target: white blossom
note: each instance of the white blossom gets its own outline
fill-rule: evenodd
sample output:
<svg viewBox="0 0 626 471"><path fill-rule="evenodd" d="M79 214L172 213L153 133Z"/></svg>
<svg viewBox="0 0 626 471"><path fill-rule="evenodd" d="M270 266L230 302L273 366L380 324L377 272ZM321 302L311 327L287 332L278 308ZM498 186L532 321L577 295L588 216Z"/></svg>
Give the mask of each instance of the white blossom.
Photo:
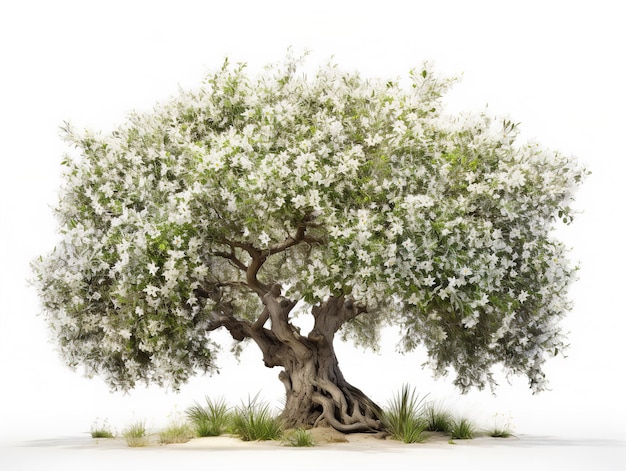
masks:
<svg viewBox="0 0 626 471"><path fill-rule="evenodd" d="M332 66L306 77L295 62L287 64L288 74L278 65L254 78L230 63L205 80L198 90L186 92L146 114L134 114L111 134L80 133L68 127L67 139L82 155L67 162L57 213L61 233L56 250L32 264L48 321L69 364L83 364L89 372L105 370L109 383L126 389L139 380L181 384L196 370L213 372L216 349L209 326L219 309L232 310L232 317L248 323L263 311L258 287L279 283L304 313L338 295L366 306L359 318L343 326L342 335L373 347L382 324L398 324L408 350L423 344L436 373L457 369L460 388L489 383L488 369L495 364L526 374L535 389L546 385L541 372L544 352L563 349L558 321L571 306L566 291L575 274L565 247L553 238L554 219L571 217L574 193L586 173L574 160L519 140L514 125L497 126L488 115L448 116L440 98L452 81L438 77L426 66L411 73L409 88L394 80L365 79ZM249 287L250 277L258 276L259 283Z"/></svg>

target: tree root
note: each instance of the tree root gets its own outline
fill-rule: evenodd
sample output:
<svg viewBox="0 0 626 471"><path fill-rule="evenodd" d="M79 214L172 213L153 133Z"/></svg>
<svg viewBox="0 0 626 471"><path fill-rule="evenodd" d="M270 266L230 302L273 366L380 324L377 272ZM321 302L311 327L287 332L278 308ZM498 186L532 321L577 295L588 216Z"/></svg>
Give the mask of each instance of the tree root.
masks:
<svg viewBox="0 0 626 471"><path fill-rule="evenodd" d="M380 420L375 415L373 408L374 404L371 405L357 397L353 397L351 393L343 391L340 387L327 380L317 380L316 383L319 392L313 395L312 401L321 406L323 411L314 424L316 426L323 421L340 432L347 433L361 432L370 433L380 432L382 428Z"/></svg>

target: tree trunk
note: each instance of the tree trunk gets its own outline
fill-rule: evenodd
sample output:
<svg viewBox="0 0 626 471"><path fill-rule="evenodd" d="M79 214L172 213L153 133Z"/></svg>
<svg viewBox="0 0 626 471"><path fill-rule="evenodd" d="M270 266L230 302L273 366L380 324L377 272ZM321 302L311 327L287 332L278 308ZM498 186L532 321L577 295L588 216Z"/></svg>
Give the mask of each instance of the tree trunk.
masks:
<svg viewBox="0 0 626 471"><path fill-rule="evenodd" d="M381 409L361 391L347 383L340 370L333 346L334 335L343 323L359 315L365 309L343 298L331 298L322 304L313 308L312 313L315 319L314 329L304 338L288 319L289 313L296 303L280 298L280 287L276 287L262 298L266 308L265 319L271 320L271 329L260 329L257 323L255 339L263 352L267 367L282 366L283 370L279 376L286 388L286 399L282 417L287 427L292 428L301 427L330 426L342 432L378 432L382 430Z"/></svg>
<svg viewBox="0 0 626 471"><path fill-rule="evenodd" d="M380 419L380 408L362 392L348 383L344 378L339 368L337 360L331 345L318 348L309 359L293 358L288 360L279 376L286 388L286 401L281 417L288 428L300 427L307 428L319 426L330 426L341 432L378 432L382 430Z"/></svg>

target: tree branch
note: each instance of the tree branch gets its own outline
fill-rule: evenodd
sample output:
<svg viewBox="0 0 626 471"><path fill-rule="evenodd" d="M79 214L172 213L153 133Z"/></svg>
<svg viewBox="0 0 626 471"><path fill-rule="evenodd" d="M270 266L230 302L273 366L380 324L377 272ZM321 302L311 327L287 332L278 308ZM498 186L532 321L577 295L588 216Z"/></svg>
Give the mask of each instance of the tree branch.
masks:
<svg viewBox="0 0 626 471"><path fill-rule="evenodd" d="M265 324L269 319L270 315L269 314L269 310L265 307L262 313L252 326L253 330L258 330L262 329Z"/></svg>
<svg viewBox="0 0 626 471"><path fill-rule="evenodd" d="M214 253L214 255L227 259L233 263L239 269L246 272L246 284L258 294L261 299L270 291L270 286L259 281L258 274L263 265L269 256L279 253L284 252L290 248L302 242L310 244L323 244L322 239L306 235L307 223L301 223L298 227L294 236L289 235L283 242L271 246L266 250L257 249L253 244L237 242L223 238L219 241L231 248L231 253L219 251ZM247 252L250 256L252 260L247 266L236 257L234 249L239 248Z"/></svg>
<svg viewBox="0 0 626 471"><path fill-rule="evenodd" d="M236 319L233 313L233 309L231 303L226 303L221 306L223 310L219 311L213 311L211 314L211 319L207 327L207 331L212 331L222 327L226 328L234 339L238 341L242 341L251 337L250 333L251 327L248 321Z"/></svg>
<svg viewBox="0 0 626 471"><path fill-rule="evenodd" d="M246 282L259 296L262 299L265 294L270 291L270 287L268 285L264 284L259 281L257 275L268 256L257 252L257 254L253 257L251 262L247 269L246 276Z"/></svg>
<svg viewBox="0 0 626 471"><path fill-rule="evenodd" d="M230 253L219 251L212 252L211 256L212 255L226 259L232 262L235 267L245 272L247 270L247 266L242 262L238 259L234 251L234 247L230 245L231 251Z"/></svg>
<svg viewBox="0 0 626 471"><path fill-rule="evenodd" d="M306 235L307 224L300 224L297 228L295 236L290 235L282 242L278 244L271 246L268 251L269 255L272 255L278 253L283 252L301 242L306 242L310 244L319 243L317 244L322 244L324 240Z"/></svg>
<svg viewBox="0 0 626 471"><path fill-rule="evenodd" d="M279 341L289 346L297 355L306 357L311 354L309 347L305 344L306 338L301 336L295 327L290 323L288 318L289 314L297 302L286 299L281 297L281 289L280 285L276 284L261 298L266 307L271 323L271 331Z"/></svg>
<svg viewBox="0 0 626 471"><path fill-rule="evenodd" d="M271 330L263 328L264 323L263 319L267 320L270 316L266 307L257 321L253 324L245 320L237 319L232 312L232 306L227 303L220 312L215 311L211 313L211 319L207 327L207 331L212 331L222 327L226 328L234 340L238 341L242 341L248 338L253 340L259 347L263 355L264 362L267 367L284 366L283 360L290 356L285 354L284 350L288 348Z"/></svg>
<svg viewBox="0 0 626 471"><path fill-rule="evenodd" d="M343 318L342 324L351 320L357 317L361 314L367 312L367 309L365 305L359 303L355 303L353 299L346 299L343 304L343 308L341 311Z"/></svg>
<svg viewBox="0 0 626 471"><path fill-rule="evenodd" d="M315 319L314 327L309 335L309 339L313 341L319 342L323 339L331 341L335 334L341 327L345 323L355 318L361 314L368 311L363 304L356 303L351 299L345 299L343 295L339 297L331 297L321 304L312 308L312 313Z"/></svg>
<svg viewBox="0 0 626 471"><path fill-rule="evenodd" d="M252 244L243 243L229 240L225 238L220 238L219 242L225 245L228 245L231 249L238 248L242 249L245 251L253 258L260 253Z"/></svg>
<svg viewBox="0 0 626 471"><path fill-rule="evenodd" d="M269 290L269 286L259 282L257 276L260 269L267 258L267 254L264 254L253 246L252 244L242 243L222 238L220 242L231 247L231 254L223 252L218 253L226 256L224 257L234 262L239 269L246 272L246 284L261 297ZM234 253L234 248L239 248L247 252L252 259L252 262L247 266L237 258Z"/></svg>

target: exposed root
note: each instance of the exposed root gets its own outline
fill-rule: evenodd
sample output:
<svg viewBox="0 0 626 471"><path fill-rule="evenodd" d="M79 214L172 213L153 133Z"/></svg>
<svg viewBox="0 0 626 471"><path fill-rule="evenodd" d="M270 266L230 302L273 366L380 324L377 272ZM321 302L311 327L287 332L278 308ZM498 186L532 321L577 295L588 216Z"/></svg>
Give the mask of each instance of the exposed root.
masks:
<svg viewBox="0 0 626 471"><path fill-rule="evenodd" d="M377 407L371 401L358 390L347 385L345 390L327 380L319 379L314 383L318 391L311 400L322 407L322 412L315 422L315 427L323 421L340 432L348 433L353 432L379 432L381 428L381 421L376 417Z"/></svg>
<svg viewBox="0 0 626 471"><path fill-rule="evenodd" d="M358 414L359 418L352 416L342 415L340 421L334 416L337 409L336 404L332 398L317 393L313 398L314 402L322 406L323 412L316 421L315 426L318 426L320 422L324 421L330 426L343 433L353 433L357 432L372 433L381 431L381 424L379 420L364 417L361 413ZM357 406L354 410L358 410Z"/></svg>

